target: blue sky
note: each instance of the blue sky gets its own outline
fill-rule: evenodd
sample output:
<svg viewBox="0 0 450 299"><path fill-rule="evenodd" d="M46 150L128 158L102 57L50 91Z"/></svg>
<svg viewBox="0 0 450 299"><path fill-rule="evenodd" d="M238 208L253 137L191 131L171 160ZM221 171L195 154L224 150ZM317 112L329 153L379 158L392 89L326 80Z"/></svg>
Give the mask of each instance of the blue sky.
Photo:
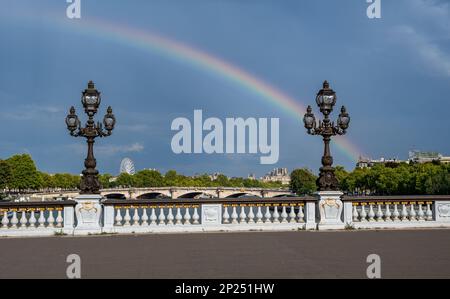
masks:
<svg viewBox="0 0 450 299"><path fill-rule="evenodd" d="M186 174L220 172L233 176L246 176L249 172L261 175L275 167L308 167L315 170L320 166L322 140L306 135L300 118L296 119L278 107L265 101L229 80L155 52L144 51L123 43L69 29L79 21L100 19L144 31L148 30L193 46L236 65L305 104L313 104L315 94L326 78L338 94L339 104L345 104L353 118L347 137L368 156L406 158L410 149L432 150L450 155L450 124L447 110L450 91L450 14L449 1L415 0L382 0L382 18L377 20L366 18L366 0L282 0L130 0L126 1L112 0L82 1L82 20L70 20L65 17L66 0L0 0L0 157L4 158L16 153L31 153L41 171L78 173L82 169L85 152L84 140L69 137L63 121L70 105L75 105L80 113L80 93L89 80L94 80L103 94L102 118L107 105L112 105L119 122L113 136L97 141L96 150L99 170L117 174L121 158L128 157L134 160L137 169L156 168L164 172L172 168ZM178 116L192 119L194 109L202 109L206 117L280 117L280 159L276 165L260 165L258 155L177 155L172 152L170 142L174 133L170 129L171 121ZM335 163L353 168L354 162L334 147ZM69 25L61 26L49 19L50 15Z"/></svg>

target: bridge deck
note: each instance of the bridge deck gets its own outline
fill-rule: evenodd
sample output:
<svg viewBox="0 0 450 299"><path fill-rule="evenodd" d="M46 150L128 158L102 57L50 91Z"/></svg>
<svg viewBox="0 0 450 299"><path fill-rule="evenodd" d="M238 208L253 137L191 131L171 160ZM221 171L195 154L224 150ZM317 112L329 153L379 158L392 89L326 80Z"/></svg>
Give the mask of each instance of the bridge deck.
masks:
<svg viewBox="0 0 450 299"><path fill-rule="evenodd" d="M0 257L0 278L65 278L67 265L65 259L70 254L80 254L82 261L82 278L316 278L320 277L333 278L365 278L367 266L366 259L369 254L377 254L381 256L382 278L450 278L450 230L414 231L375 231L319 232L250 233L224 234L202 234L86 237L82 238L61 237L30 239L0 239L0 246L2 250Z"/></svg>

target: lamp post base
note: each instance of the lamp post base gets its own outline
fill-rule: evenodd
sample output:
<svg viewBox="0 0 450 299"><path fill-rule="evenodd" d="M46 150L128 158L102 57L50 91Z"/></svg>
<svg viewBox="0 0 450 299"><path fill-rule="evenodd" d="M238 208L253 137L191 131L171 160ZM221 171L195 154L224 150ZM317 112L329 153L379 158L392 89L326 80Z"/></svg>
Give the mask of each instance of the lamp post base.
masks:
<svg viewBox="0 0 450 299"><path fill-rule="evenodd" d="M99 234L102 232L101 217L102 212L101 201L103 197L101 195L92 194L88 195L78 195L74 200L78 203L75 207L75 211L77 223L74 234L78 235Z"/></svg>
<svg viewBox="0 0 450 299"><path fill-rule="evenodd" d="M343 203L341 200L343 193L340 191L321 191L315 194L318 196L318 209L319 219L318 230L327 230L342 229L346 227L342 218L343 216Z"/></svg>

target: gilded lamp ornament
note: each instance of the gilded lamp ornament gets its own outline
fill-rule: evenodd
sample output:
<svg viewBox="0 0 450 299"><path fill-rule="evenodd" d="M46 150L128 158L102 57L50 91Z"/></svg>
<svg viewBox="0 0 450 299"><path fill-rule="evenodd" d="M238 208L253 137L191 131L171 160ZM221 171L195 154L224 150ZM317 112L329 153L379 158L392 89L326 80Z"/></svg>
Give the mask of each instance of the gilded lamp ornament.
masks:
<svg viewBox="0 0 450 299"><path fill-rule="evenodd" d="M87 157L84 164L86 169L82 171L83 176L80 185L80 194L100 194L101 187L98 176L99 172L96 169L96 160L94 156L93 146L97 137L106 137L111 135L116 123L116 120L111 107L108 107L107 112L103 119L103 123L99 122L95 123L94 117L97 112L101 102L101 94L95 87L94 83L91 80L88 84L88 88L82 92L81 102L88 117L85 127L81 127L81 122L76 114L75 108L72 105L65 121L71 136L78 137L85 137L87 140L88 148Z"/></svg>
<svg viewBox="0 0 450 299"><path fill-rule="evenodd" d="M336 123L332 122L329 117L337 101L336 93L331 89L329 84L326 80L323 84L323 88L319 91L316 97L316 102L321 112L324 116L324 120L317 122L312 110L311 106L307 106L307 111L303 119L304 125L309 135L318 135L323 137L324 145L324 154L322 158L322 165L317 183L319 191L335 191L339 189L339 183L335 175L335 171L333 167L333 158L331 155L330 146L331 136L344 135L349 126L350 121L350 117L343 105L340 114Z"/></svg>

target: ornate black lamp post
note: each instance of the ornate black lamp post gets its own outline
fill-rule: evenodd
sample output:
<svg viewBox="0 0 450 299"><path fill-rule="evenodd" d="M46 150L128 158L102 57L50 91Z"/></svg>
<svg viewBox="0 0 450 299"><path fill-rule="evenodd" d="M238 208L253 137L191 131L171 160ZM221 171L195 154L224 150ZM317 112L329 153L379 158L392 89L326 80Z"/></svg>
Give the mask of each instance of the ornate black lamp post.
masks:
<svg viewBox="0 0 450 299"><path fill-rule="evenodd" d="M324 154L322 158L322 165L317 183L320 191L335 191L339 188L337 179L334 172L334 168L332 167L333 161L330 150L330 145L331 137L337 135L344 135L349 126L350 120L349 114L346 112L346 108L342 106L340 114L337 121L337 125L331 121L329 117L337 100L336 93L330 88L329 84L326 80L323 84L323 88L317 93L316 101L319 108L324 117L323 121L319 121L318 127L311 106L308 106L307 111L304 117L304 125L310 135L318 135L322 136L325 144Z"/></svg>
<svg viewBox="0 0 450 299"><path fill-rule="evenodd" d="M96 170L96 161L93 149L96 137L106 137L111 135L115 125L116 120L112 112L112 108L108 107L107 112L103 120L103 126L99 121L95 125L94 116L98 111L99 106L101 102L101 93L95 89L94 83L91 80L88 84L88 88L83 91L81 101L85 110L85 112L88 116L88 120L84 128L81 127L81 123L76 114L73 105L70 109L70 113L66 118L66 123L71 136L78 137L84 137L87 139L88 149L87 157L85 160L85 170L83 170L83 177L80 186L80 194L100 194L101 186L98 177L98 170Z"/></svg>

